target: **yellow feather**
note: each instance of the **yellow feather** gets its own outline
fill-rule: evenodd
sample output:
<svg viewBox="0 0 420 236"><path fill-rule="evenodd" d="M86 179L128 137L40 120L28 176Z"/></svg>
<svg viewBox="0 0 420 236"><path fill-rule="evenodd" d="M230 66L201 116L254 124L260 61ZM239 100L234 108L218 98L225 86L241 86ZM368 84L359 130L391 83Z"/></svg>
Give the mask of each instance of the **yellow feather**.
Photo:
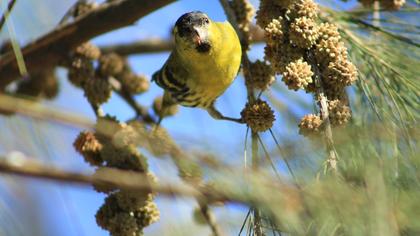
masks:
<svg viewBox="0 0 420 236"><path fill-rule="evenodd" d="M208 37L211 47L209 53L200 53L190 44L177 35L177 28L174 29L175 41L175 48L165 65L164 68L170 70L174 78L179 82L185 84L191 94L188 98L193 99L199 99L200 101L196 106L206 108L212 104L216 98L220 96L231 84L234 80L238 72L241 61L241 45L238 37L234 29L229 22L211 22L208 28ZM191 103L184 103L180 102L181 105L189 106Z"/></svg>

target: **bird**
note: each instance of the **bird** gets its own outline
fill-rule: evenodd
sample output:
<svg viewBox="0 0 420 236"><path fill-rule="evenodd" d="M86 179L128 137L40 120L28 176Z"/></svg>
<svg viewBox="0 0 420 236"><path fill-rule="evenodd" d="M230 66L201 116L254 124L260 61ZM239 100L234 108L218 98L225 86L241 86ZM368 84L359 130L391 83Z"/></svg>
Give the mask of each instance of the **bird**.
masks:
<svg viewBox="0 0 420 236"><path fill-rule="evenodd" d="M235 30L228 21L222 22L216 22L211 20L205 13L198 11L192 11L184 14L177 20L173 29L174 47L167 60L160 70L153 74L152 79L156 84L164 90L161 113L160 111L158 125L161 122L166 110L171 106L177 104L187 107L196 107L204 109L215 119L228 120L243 123L241 119L237 119L224 116L215 108L215 102L218 97L222 95L225 91L232 83L236 77L240 68L242 52L240 40Z"/></svg>

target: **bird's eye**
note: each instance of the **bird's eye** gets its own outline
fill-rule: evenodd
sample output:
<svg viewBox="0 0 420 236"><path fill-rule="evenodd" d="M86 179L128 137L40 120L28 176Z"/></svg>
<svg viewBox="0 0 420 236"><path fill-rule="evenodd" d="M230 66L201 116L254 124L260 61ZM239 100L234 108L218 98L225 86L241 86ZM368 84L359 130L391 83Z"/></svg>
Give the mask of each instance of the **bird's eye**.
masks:
<svg viewBox="0 0 420 236"><path fill-rule="evenodd" d="M204 21L207 25L209 23L209 19L208 18L204 18Z"/></svg>

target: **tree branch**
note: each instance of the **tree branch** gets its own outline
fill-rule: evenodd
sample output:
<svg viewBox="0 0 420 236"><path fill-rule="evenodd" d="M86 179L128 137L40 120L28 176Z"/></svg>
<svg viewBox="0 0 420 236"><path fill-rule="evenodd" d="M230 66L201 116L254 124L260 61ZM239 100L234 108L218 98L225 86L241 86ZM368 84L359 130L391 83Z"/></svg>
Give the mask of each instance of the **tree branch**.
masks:
<svg viewBox="0 0 420 236"><path fill-rule="evenodd" d="M66 57L69 51L73 49L80 44L104 33L133 24L140 18L174 1L175 0L157 0L153 1L145 0L125 0L123 1L117 1L101 5L87 14L69 24L61 26L57 28L24 47L22 51L27 67L29 71L36 71L45 68L45 65L52 66L58 65L62 59ZM3 88L19 76L19 72L16 60L12 51L4 56L0 62L0 88Z"/></svg>
<svg viewBox="0 0 420 236"><path fill-rule="evenodd" d="M168 39L167 40L158 38L156 39L147 39L140 41L128 43L111 45L101 47L101 52L105 53L109 53L113 52L123 56L126 56L134 54L151 53L163 52L172 50L174 45L172 40ZM264 42L264 32L259 27L255 25L251 25L250 30L251 39L251 43L257 43Z"/></svg>
<svg viewBox="0 0 420 236"><path fill-rule="evenodd" d="M72 112L67 111L53 106L44 104L40 102L33 101L26 99L10 96L0 93L0 111L12 113L18 113L25 116L37 119L51 120L56 122L63 123L76 127L91 129L94 127L95 122L91 120L86 117L78 115Z"/></svg>
<svg viewBox="0 0 420 236"><path fill-rule="evenodd" d="M45 165L35 160L24 157L18 157L14 156L4 157L0 157L0 172L2 173L48 180L85 185L105 185L120 189L138 191L155 192L167 196L181 196L195 198L202 202L234 202L249 205L262 204L264 205L277 204L272 206L273 210L289 202L278 201L286 198L294 201L301 199L296 199L296 194L299 190L291 185L268 179L261 173L254 173L254 176L248 175L246 177L259 179L258 186L259 191L255 192L248 192L249 184L256 182L250 181L247 186L242 186L235 185L228 188L223 186L210 188L200 185L194 186L190 184L173 183L160 181L156 183L149 181L149 177L146 174L132 171L120 170L115 168L101 167L101 171L97 172L93 175L89 175L65 170L50 166ZM261 199L261 194L266 191L271 193L271 197Z"/></svg>
<svg viewBox="0 0 420 236"><path fill-rule="evenodd" d="M148 39L144 40L130 43L110 45L106 46L100 48L101 52L106 53L104 54L113 52L118 54L122 56L127 56L131 54L151 53L155 53L160 52L169 51L173 48L174 44L173 44L172 40L157 39Z"/></svg>
<svg viewBox="0 0 420 236"><path fill-rule="evenodd" d="M124 189L140 191L152 191L169 196L173 196L177 195L191 197L202 197L201 193L192 187L187 185L163 184L164 183L154 184L148 179L147 175L137 172L119 170L119 169L103 167L102 171L94 175L88 175L80 173L67 171L53 167L44 165L32 160L26 160L19 158L6 158L2 157L0 161L0 172L28 177L71 183L86 185L96 184L117 187L120 189Z"/></svg>

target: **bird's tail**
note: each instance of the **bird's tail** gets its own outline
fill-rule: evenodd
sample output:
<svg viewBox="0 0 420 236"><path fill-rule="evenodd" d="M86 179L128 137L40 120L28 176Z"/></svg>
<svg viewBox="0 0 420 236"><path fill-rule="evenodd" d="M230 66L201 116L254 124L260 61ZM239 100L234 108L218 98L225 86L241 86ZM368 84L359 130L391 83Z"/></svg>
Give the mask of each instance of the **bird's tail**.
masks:
<svg viewBox="0 0 420 236"><path fill-rule="evenodd" d="M158 77L160 73L160 70L156 71L152 76L152 77L151 81L155 81L156 82Z"/></svg>

